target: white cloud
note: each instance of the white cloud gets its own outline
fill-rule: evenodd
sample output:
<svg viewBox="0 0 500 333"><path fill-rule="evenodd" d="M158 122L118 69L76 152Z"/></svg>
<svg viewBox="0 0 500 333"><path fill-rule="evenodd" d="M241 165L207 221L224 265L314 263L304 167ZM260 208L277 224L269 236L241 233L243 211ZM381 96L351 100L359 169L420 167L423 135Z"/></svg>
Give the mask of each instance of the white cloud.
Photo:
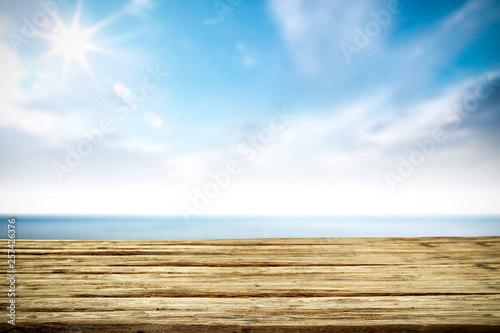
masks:
<svg viewBox="0 0 500 333"><path fill-rule="evenodd" d="M225 147L217 149L213 147L198 151L191 151L174 154L166 159L165 162L168 172L176 177L180 177L189 183L194 182L202 182L208 177L210 172L221 170L229 160L233 159L236 150L231 151L232 145L229 147Z"/></svg>
<svg viewBox="0 0 500 333"><path fill-rule="evenodd" d="M264 191L256 186L252 189L247 188L230 189L228 194L221 198L210 207L208 214L219 215L247 215L323 216L334 215L363 216L446 215L500 214L500 210L497 203L500 198L498 191L460 191L440 190L408 191L395 195L387 192L353 189L339 189L332 187L328 189L321 189L296 186L288 189L268 188Z"/></svg>
<svg viewBox="0 0 500 333"><path fill-rule="evenodd" d="M255 55L257 53L256 52L248 48L246 44L242 42L238 42L234 45L239 54L242 64L246 67L253 67L257 65L258 61Z"/></svg>
<svg viewBox="0 0 500 333"><path fill-rule="evenodd" d="M492 10L491 2L475 0L466 2L450 14L420 30L419 34L409 35L405 40L394 44L388 43L387 35L398 26L394 23L399 16L395 14L390 25L382 28L381 33L373 38L368 46L362 49L360 54L354 54L352 58L354 69L348 65L338 45L343 41L353 45L354 28L358 27L363 30L367 22L373 20L370 14L371 10L378 11L387 8L387 2L377 0L341 2L322 0L313 1L299 0L269 0L268 7L277 24L282 36L299 71L309 76L321 75L326 76L334 75L339 81L352 78L353 73L360 73L366 69L372 71L375 62L379 68L387 68L386 78L392 77L402 70L417 74L423 78L434 75L436 66L447 64L454 55L476 39L481 30L499 19L500 12L496 7ZM403 2L401 13L411 15L411 2Z"/></svg>
<svg viewBox="0 0 500 333"><path fill-rule="evenodd" d="M477 39L479 33L486 27L500 18L500 12L496 9L492 10L487 1L482 1L472 0L465 3L454 11L433 24L426 29L422 29L419 35L415 36L404 43L393 48L391 60L396 64L399 64L399 68L407 68L411 66L413 72L419 73L420 76L428 75L434 71L436 67L444 64L448 64L451 58L461 50L469 45Z"/></svg>
<svg viewBox="0 0 500 333"><path fill-rule="evenodd" d="M17 57L12 51L9 46L2 42L0 42L0 67L2 74L2 79L0 82L0 111L4 111L10 108L13 100L19 100L21 93L19 86L18 88L19 81L26 73Z"/></svg>
<svg viewBox="0 0 500 333"><path fill-rule="evenodd" d="M155 8L155 3L151 0L130 0L125 9L128 14L141 16L145 14L146 12L151 10Z"/></svg>
<svg viewBox="0 0 500 333"><path fill-rule="evenodd" d="M442 186L449 186L446 182L440 183L435 177L443 167L454 168L459 173L488 162L475 157L470 166L460 167L463 156L475 156L485 138L481 128L467 127L468 120L464 119L464 126L457 129L444 128L450 124L443 116L454 104L459 103L468 95L468 89L477 85L476 80L465 80L435 96L424 99L412 105L396 107L390 99L382 96L372 97L360 97L360 102L341 107L335 106L314 112L302 112L284 132L279 134L275 142L260 152L255 162L248 165L249 171L245 177L247 184L284 184L294 181L314 184L319 187L330 187L376 189L385 192L389 189L383 178L384 172L391 168L397 167L398 155L407 155L417 147L415 141L430 138L434 129L443 127L449 135L449 141L437 147L436 153L428 160L432 161L431 171L428 179L415 181L415 185L421 184ZM465 139L472 145L463 146L463 150L445 159L448 150L453 149L453 141ZM487 183L483 180L498 178L491 172L476 182L479 189Z"/></svg>
<svg viewBox="0 0 500 333"><path fill-rule="evenodd" d="M27 134L36 136L42 140L37 143L41 145L60 146L64 140L69 140L76 139L81 136L80 130L83 122L81 118L78 114L59 114L35 108L29 110L22 107L19 103L27 101L29 97L26 92L20 88L19 83L28 73L16 56L7 45L0 43L0 52L2 80L0 82L0 127L7 128L13 128Z"/></svg>
<svg viewBox="0 0 500 333"><path fill-rule="evenodd" d="M209 18L211 19L206 19L203 21L205 25L215 25L220 23L223 21L219 18Z"/></svg>
<svg viewBox="0 0 500 333"><path fill-rule="evenodd" d="M378 0L341 2L322 0L317 1L297 0L269 0L269 8L277 23L280 31L289 48L292 56L301 72L308 75L314 75L320 72L325 66L338 59L338 44L352 35L353 28L364 23L363 19L370 9L377 8Z"/></svg>
<svg viewBox="0 0 500 333"><path fill-rule="evenodd" d="M243 172L232 180L230 186L217 198L206 212L210 214L357 214L395 214L460 214L499 213L496 203L499 195L483 185L496 177L497 168L491 166L491 160L481 160L480 130L461 133L468 137L468 144L457 147L438 147L439 151L430 160L430 167L424 166L414 178L409 180L398 193L392 194L382 178L386 167L396 162L395 152L410 152L414 147L410 141L421 136L434 126L442 124L441 115L444 108L461 96L475 80L466 80L445 91L439 96L422 100L414 106L401 108L399 118L389 117L383 112L390 103L389 95L370 98L364 97L357 103L340 107L336 106L297 117L290 126L276 136L276 140L259 153L257 160L242 165ZM171 156L165 161L167 174L175 180L176 191L163 198L164 205L155 205L160 202L146 190L141 201L126 207L126 211L140 213L146 210L160 214L178 214L176 203L190 197L192 188L202 188L210 172L221 170L220 166L234 157L233 142L228 147L183 153ZM105 142L110 148L150 154L162 154L167 148L141 140L126 140ZM92 192L83 192L72 197L87 201L96 213L117 213L123 206L122 199L130 196L124 192L104 207L94 200ZM30 199L29 209L33 212L60 212L53 202L42 204L34 200ZM455 191L452 183L468 173L469 180L459 182L468 186L468 191ZM18 209L19 195L6 198L9 209ZM63 208L74 213L78 211L71 202ZM69 200L64 194L57 193L62 203ZM373 126L387 121L386 125L375 131ZM464 165L463 156L469 156L468 165ZM129 195L137 197L130 189ZM388 146L395 151L386 151ZM159 174L150 174L154 178Z"/></svg>
<svg viewBox="0 0 500 333"><path fill-rule="evenodd" d="M164 124L163 119L154 113L150 111L148 112L146 112L144 116L144 121L150 126L154 128L159 128L163 127Z"/></svg>
<svg viewBox="0 0 500 333"><path fill-rule="evenodd" d="M108 148L126 151L129 152L134 152L146 154L155 154L164 153L167 149L165 145L161 144L152 143L142 139L125 139L123 140L112 140L105 143Z"/></svg>

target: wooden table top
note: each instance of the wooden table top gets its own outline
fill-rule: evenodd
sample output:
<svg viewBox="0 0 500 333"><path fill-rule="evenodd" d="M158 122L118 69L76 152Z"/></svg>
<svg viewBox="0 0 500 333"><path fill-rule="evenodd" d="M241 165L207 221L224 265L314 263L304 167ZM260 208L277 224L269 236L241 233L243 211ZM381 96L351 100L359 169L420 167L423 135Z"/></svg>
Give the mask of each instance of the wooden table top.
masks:
<svg viewBox="0 0 500 333"><path fill-rule="evenodd" d="M341 332L500 332L500 237L438 238L318 238L296 239L205 240L125 241L87 241L15 240L15 326L8 323L10 275L7 271L7 240L1 240L1 251L5 261L2 277L0 303L4 313L1 317L0 332L58 332L62 331L95 332Z"/></svg>

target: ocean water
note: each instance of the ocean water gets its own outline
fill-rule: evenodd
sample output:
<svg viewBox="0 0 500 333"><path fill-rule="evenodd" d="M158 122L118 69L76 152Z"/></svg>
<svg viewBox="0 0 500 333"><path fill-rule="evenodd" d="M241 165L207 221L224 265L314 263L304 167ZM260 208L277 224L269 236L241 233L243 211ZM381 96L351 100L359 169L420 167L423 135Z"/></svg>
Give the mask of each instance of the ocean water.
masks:
<svg viewBox="0 0 500 333"><path fill-rule="evenodd" d="M14 217L16 221L16 239L24 239L105 240L135 240L174 239L219 239L317 237L409 237L432 236L500 236L500 216L460 216L418 217L414 216L390 217L243 217L196 217L187 222L181 217L101 216L0 216L0 238L7 238L7 219Z"/></svg>

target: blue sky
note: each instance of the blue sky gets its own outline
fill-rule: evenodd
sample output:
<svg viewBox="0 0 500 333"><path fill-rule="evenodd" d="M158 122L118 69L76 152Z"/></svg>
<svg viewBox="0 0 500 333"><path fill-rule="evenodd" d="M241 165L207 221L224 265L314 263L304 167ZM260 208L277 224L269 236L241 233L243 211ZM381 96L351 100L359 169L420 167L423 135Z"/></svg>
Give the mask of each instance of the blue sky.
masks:
<svg viewBox="0 0 500 333"><path fill-rule="evenodd" d="M339 2L316 0L225 1L193 0L62 1L46 0L50 8L35 1L1 1L0 6L0 57L1 61L0 126L0 213L87 214L182 214L188 206L200 214L356 214L500 214L499 106L500 96L500 5L495 1L351 1ZM69 149L75 151L88 140L84 133L97 130L105 118L114 128L108 133L73 167L66 164ZM270 124L278 113L292 115L281 131L273 131L270 142L259 142L255 160L241 152L256 137L269 133ZM213 174L225 170L229 161L237 162L240 171L210 199L204 191ZM150 78L145 81L156 88L144 90L144 78L154 71L162 73L156 85ZM196 208L197 193L205 194L208 204ZM358 50L346 58L341 46L348 44ZM36 33L26 35L27 26L35 27Z"/></svg>

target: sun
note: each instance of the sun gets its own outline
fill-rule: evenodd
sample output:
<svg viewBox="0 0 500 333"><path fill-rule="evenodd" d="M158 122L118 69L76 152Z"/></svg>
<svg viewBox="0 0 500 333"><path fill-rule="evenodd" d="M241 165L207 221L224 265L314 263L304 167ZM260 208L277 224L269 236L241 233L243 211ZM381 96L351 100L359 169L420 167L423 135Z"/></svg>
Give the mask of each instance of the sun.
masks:
<svg viewBox="0 0 500 333"><path fill-rule="evenodd" d="M54 45L53 53L59 55L63 57L65 63L69 62L76 57L80 62L84 61L85 51L92 50L92 45L87 41L87 37L85 33L81 31L76 27L70 27L72 28L60 27L60 32L53 37Z"/></svg>
<svg viewBox="0 0 500 333"><path fill-rule="evenodd" d="M92 73L86 58L88 51L99 51L103 52L104 50L90 43L89 38L101 28L112 20L112 19L105 20L91 27L84 30L80 29L80 21L82 1L78 1L76 11L73 20L69 26L65 25L59 17L54 18L55 24L51 34L44 34L42 37L49 40L53 43L53 47L43 58L53 57L55 56L63 58L63 68L62 72L64 76L70 64L73 60L77 60L91 76Z"/></svg>

